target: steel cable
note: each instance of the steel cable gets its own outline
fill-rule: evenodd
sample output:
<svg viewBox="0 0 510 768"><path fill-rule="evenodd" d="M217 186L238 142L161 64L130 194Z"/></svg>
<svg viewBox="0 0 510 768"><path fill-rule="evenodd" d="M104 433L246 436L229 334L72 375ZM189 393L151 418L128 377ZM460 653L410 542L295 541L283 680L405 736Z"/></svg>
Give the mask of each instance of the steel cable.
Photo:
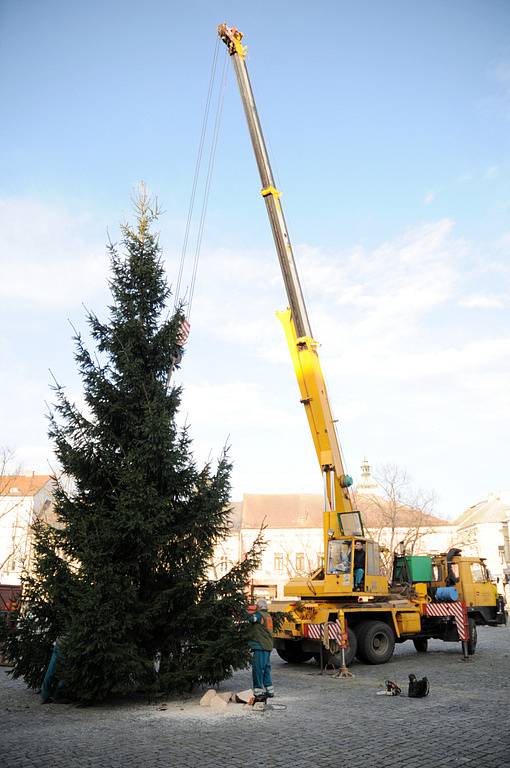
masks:
<svg viewBox="0 0 510 768"><path fill-rule="evenodd" d="M176 309L180 302L180 293L182 277L186 258L196 193L198 182L209 117L210 107L216 73L219 45L220 42L218 37L215 46L207 95L196 163L188 212L177 280L176 285L174 306Z"/></svg>

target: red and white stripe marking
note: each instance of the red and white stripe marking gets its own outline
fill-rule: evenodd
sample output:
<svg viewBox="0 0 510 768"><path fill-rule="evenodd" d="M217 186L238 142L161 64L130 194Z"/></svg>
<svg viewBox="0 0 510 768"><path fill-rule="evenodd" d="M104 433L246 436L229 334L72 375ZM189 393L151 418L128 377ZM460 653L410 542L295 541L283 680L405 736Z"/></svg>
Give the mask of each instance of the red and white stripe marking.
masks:
<svg viewBox="0 0 510 768"><path fill-rule="evenodd" d="M468 641L469 637L467 610L466 603L458 601L459 602L441 603L428 603L423 606L425 615L430 616L438 616L453 617L455 621L460 641Z"/></svg>
<svg viewBox="0 0 510 768"><path fill-rule="evenodd" d="M177 344L180 346L184 346L188 338L190 330L190 325L187 319L184 319L181 324L181 326L177 335Z"/></svg>
<svg viewBox="0 0 510 768"><path fill-rule="evenodd" d="M338 619L334 622L327 622L316 624L305 624L303 628L303 633L305 637L317 640L323 640L324 628L327 624L328 628L329 638L335 640L340 647L347 647L348 645L346 634L342 632L341 622Z"/></svg>

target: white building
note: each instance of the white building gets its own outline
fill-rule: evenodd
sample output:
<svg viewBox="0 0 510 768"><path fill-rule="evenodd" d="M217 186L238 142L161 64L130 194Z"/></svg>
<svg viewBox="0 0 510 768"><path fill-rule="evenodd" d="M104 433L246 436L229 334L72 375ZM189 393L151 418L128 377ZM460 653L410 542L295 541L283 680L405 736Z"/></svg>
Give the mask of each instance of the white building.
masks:
<svg viewBox="0 0 510 768"><path fill-rule="evenodd" d="M484 556L493 579L499 579L502 586L507 584L507 593L510 598L510 521L510 490L505 491L496 491L489 494L487 498L470 507L455 521L458 544L466 555Z"/></svg>
<svg viewBox="0 0 510 768"><path fill-rule="evenodd" d="M0 475L0 584L18 585L20 581L22 571L29 566L31 550L31 525L38 519L48 520L53 503L53 484L49 475Z"/></svg>
<svg viewBox="0 0 510 768"><path fill-rule="evenodd" d="M323 564L323 520L324 500L322 496L309 494L287 494L279 495L245 494L242 501L234 503L231 521L231 534L216 548L211 575L217 578L224 573L248 551L262 527L266 544L261 565L253 575L252 590L255 595L282 599L284 586L291 576L310 574ZM415 513L407 507L401 507L394 519L395 524L390 531L379 511L382 501L379 496L375 505L372 494L356 496L357 507L362 514L367 535L379 541L380 545L395 548L400 541L406 541L407 550L417 554L443 552L455 544L455 526L448 521L429 515L422 515L417 519Z"/></svg>

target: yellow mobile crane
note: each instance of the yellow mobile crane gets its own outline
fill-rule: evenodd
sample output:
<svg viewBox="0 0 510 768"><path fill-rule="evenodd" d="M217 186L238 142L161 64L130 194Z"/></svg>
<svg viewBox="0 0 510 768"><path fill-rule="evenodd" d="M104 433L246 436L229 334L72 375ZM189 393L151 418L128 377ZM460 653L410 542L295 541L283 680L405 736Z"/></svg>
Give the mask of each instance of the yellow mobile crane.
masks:
<svg viewBox="0 0 510 768"><path fill-rule="evenodd" d="M365 538L360 513L354 510L349 488L353 481L346 473L318 354L318 343L313 337L280 198L280 193L276 188L245 62L246 49L242 44L242 33L221 23L218 28L218 33L227 46L233 62L262 184L261 193L266 204L289 304L289 309L277 313L284 328L296 375L324 482L325 506L323 523L324 537L325 567L308 579L292 578L285 589L285 594L304 597L351 596L354 588L352 551L356 540L363 542L366 557L365 576L361 590L356 592L356 601L360 593L372 596L388 594L387 580L380 572L380 562L378 544Z"/></svg>
<svg viewBox="0 0 510 768"><path fill-rule="evenodd" d="M412 639L418 651L426 650L427 638L434 637L449 640L462 640L465 654L474 653L477 623L502 623L505 617L504 608L497 600L496 588L490 583L485 567L481 571L484 588L478 607L474 601L467 605L467 596L482 593L469 588L474 579L469 562L464 568L459 600L451 608L436 607L432 600L438 588L448 586L439 565L433 568L432 558L402 558L397 562L392 593L386 578L382 573L378 544L365 536L360 513L354 509L350 490L353 481L346 473L318 355L318 343L313 337L279 194L276 187L245 62L246 52L240 31L221 23L217 32L227 48L233 62L262 185L261 193L266 205L289 303L289 309L277 313L283 326L324 482L324 566L309 577L291 578L284 588L285 595L299 598L298 602L285 607L291 617L275 636L275 648L283 659L290 662L302 662L320 654L325 636L325 626L330 640L326 660L341 664L339 646L346 647L345 660L348 665L355 656L369 663L385 663L391 656L396 642ZM362 542L364 552L363 581L355 588L354 550L356 542ZM460 552L455 550L454 562L461 566Z"/></svg>

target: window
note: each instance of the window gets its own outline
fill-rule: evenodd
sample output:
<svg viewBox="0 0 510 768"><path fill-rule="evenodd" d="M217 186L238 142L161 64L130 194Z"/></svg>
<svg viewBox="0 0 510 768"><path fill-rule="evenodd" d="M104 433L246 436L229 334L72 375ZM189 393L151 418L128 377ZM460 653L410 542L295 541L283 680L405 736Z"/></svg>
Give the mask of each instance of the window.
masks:
<svg viewBox="0 0 510 768"><path fill-rule="evenodd" d="M227 572L228 568L228 560L227 556L223 555L224 556L221 556L218 562L218 570L220 574L224 574Z"/></svg>
<svg viewBox="0 0 510 768"><path fill-rule="evenodd" d="M295 565L296 571L300 572L304 571L305 567L305 558L304 553L297 553L295 559Z"/></svg>
<svg viewBox="0 0 510 768"><path fill-rule="evenodd" d="M441 565L436 563L437 564L433 564L432 568L433 574L433 582L438 582L442 581L443 578Z"/></svg>
<svg viewBox="0 0 510 768"><path fill-rule="evenodd" d="M274 555L274 569L275 573L279 574L283 573L283 555L279 553Z"/></svg>
<svg viewBox="0 0 510 768"><path fill-rule="evenodd" d="M324 555L321 553L317 553L317 568L323 568L324 566Z"/></svg>
<svg viewBox="0 0 510 768"><path fill-rule="evenodd" d="M484 568L481 563L471 563L471 572L472 578L474 583L482 583L486 581L486 573Z"/></svg>
<svg viewBox="0 0 510 768"><path fill-rule="evenodd" d="M328 558L327 573L341 573L343 574L350 573L351 569L351 555L352 545L350 540L330 540L328 544Z"/></svg>
<svg viewBox="0 0 510 768"><path fill-rule="evenodd" d="M368 576L369 575L376 576L380 574L380 560L379 545L374 542L367 542L366 572Z"/></svg>

